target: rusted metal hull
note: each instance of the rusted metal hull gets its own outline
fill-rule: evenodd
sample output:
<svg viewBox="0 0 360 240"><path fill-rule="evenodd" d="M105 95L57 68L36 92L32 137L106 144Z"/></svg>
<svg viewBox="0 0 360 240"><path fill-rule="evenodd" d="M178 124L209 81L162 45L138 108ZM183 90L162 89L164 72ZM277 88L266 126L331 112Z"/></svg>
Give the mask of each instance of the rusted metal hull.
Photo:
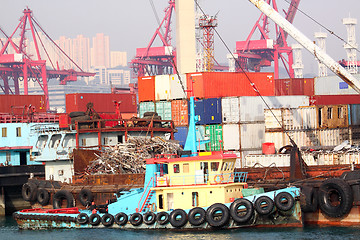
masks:
<svg viewBox="0 0 360 240"><path fill-rule="evenodd" d="M328 226L335 226L350 227L359 226L360 224L360 206L353 206L349 214L346 215L340 218L332 218L327 216L322 213L320 209L313 213L305 213L303 214L304 224L307 225Z"/></svg>

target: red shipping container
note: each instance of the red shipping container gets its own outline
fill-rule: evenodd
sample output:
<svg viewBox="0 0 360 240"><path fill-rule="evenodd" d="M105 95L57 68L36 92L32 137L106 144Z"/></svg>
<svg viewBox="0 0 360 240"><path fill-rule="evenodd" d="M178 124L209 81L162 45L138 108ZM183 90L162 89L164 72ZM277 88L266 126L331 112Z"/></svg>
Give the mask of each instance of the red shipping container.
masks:
<svg viewBox="0 0 360 240"><path fill-rule="evenodd" d="M96 112L101 113L115 113L116 109L114 101L121 101L120 108L120 112L128 113L132 113L137 111L136 95L131 93L125 94L98 93L76 93L72 94L66 94L66 109L67 113L79 111L87 111L87 106L86 108L87 103L92 102L94 108Z"/></svg>
<svg viewBox="0 0 360 240"><path fill-rule="evenodd" d="M314 95L314 79L312 78L295 78L291 79L276 79L275 82L275 96L294 95L303 95L310 96Z"/></svg>
<svg viewBox="0 0 360 240"><path fill-rule="evenodd" d="M255 85L258 89L261 95L266 96L274 96L275 90L274 73L256 73L250 72L246 73L220 72L205 72L203 73L191 73L187 74L187 83L188 89L193 88L194 96L198 98L216 98L234 96L259 96L254 90L249 80L250 79Z"/></svg>
<svg viewBox="0 0 360 240"><path fill-rule="evenodd" d="M175 100L171 102L172 119L173 121L175 126L188 126L188 101L186 100Z"/></svg>
<svg viewBox="0 0 360 240"><path fill-rule="evenodd" d="M148 101L155 101L155 77L153 76L148 76L146 77L139 77L138 80L138 94L139 102Z"/></svg>
<svg viewBox="0 0 360 240"><path fill-rule="evenodd" d="M0 112L6 113L23 114L23 110L25 106L27 106L31 105L34 107L36 112L46 112L46 108L45 95L0 95Z"/></svg>
<svg viewBox="0 0 360 240"><path fill-rule="evenodd" d="M319 95L311 96L310 99L310 105L331 105L350 104L360 104L360 95L347 95L343 94L345 95Z"/></svg>

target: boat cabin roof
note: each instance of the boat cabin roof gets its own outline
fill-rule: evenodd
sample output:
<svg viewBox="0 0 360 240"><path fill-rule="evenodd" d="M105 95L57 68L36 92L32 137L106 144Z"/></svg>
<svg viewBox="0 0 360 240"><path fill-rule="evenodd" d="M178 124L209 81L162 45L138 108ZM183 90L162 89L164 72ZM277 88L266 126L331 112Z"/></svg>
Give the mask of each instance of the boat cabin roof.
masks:
<svg viewBox="0 0 360 240"><path fill-rule="evenodd" d="M221 152L203 152L205 153L201 153L197 156L185 157L180 157L177 155L165 154L167 155L160 155L160 157L151 158L146 160L146 164L154 164L165 163L184 162L195 162L202 161L200 162L209 161L220 160L220 159L224 160L228 159L232 159L236 160L237 156L236 154L225 153Z"/></svg>

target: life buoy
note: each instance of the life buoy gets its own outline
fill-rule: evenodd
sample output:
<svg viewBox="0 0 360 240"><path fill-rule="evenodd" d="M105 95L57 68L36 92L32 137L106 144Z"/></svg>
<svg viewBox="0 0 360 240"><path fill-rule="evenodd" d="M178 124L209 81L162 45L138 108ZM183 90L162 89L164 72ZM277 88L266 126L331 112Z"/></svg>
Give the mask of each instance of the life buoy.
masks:
<svg viewBox="0 0 360 240"><path fill-rule="evenodd" d="M295 201L293 197L290 193L286 192L280 192L280 193L276 195L274 201L275 199L275 204L277 208L278 209L282 211L287 211L293 208Z"/></svg>
<svg viewBox="0 0 360 240"><path fill-rule="evenodd" d="M39 188L37 192L37 201L38 201L40 205L44 206L48 204L50 199L50 195L48 191L47 190L43 188Z"/></svg>
<svg viewBox="0 0 360 240"><path fill-rule="evenodd" d="M76 222L82 225L85 224L87 224L89 220L89 216L85 213L80 213L76 218Z"/></svg>
<svg viewBox="0 0 360 240"><path fill-rule="evenodd" d="M94 197L92 193L89 189L82 189L79 193L78 198L80 202L83 206L87 206L91 204L92 201L93 203Z"/></svg>
<svg viewBox="0 0 360 240"><path fill-rule="evenodd" d="M114 220L116 224L120 226L124 226L128 221L128 217L125 213L121 212L115 215L115 219Z"/></svg>
<svg viewBox="0 0 360 240"><path fill-rule="evenodd" d="M200 207L195 207L189 211L188 218L189 222L194 226L198 226L202 224L206 221L206 213L204 209Z"/></svg>
<svg viewBox="0 0 360 240"><path fill-rule="evenodd" d="M222 182L224 178L223 177L222 175L215 175L214 180L215 183L218 184Z"/></svg>
<svg viewBox="0 0 360 240"><path fill-rule="evenodd" d="M319 204L320 208L324 214L330 217L336 218L341 217L349 213L353 205L353 195L351 187L342 179L332 178L333 179L328 179L324 181L321 185L319 189Z"/></svg>
<svg viewBox="0 0 360 240"><path fill-rule="evenodd" d="M153 212L148 212L144 214L143 218L143 222L147 225L151 225L155 223L156 221L156 214Z"/></svg>
<svg viewBox="0 0 360 240"><path fill-rule="evenodd" d="M168 223L169 221L169 214L166 212L159 212L157 215L156 219L157 221L160 225L164 225Z"/></svg>
<svg viewBox="0 0 360 240"><path fill-rule="evenodd" d="M307 212L315 212L318 208L318 192L316 188L309 186L303 186L301 187L300 202L301 210L306 213Z"/></svg>
<svg viewBox="0 0 360 240"><path fill-rule="evenodd" d="M103 215L101 219L101 223L106 227L109 227L113 225L114 221L114 216L108 213L107 213Z"/></svg>
<svg viewBox="0 0 360 240"><path fill-rule="evenodd" d="M75 200L73 196L69 191L65 190L61 190L57 192L53 195L53 208L56 209L61 208L62 204L63 201L66 200L66 208L71 208L75 206Z"/></svg>
<svg viewBox="0 0 360 240"><path fill-rule="evenodd" d="M36 200L37 196L37 188L36 184L31 182L26 182L28 183L23 184L22 189L22 196L25 201L29 201L32 202Z"/></svg>
<svg viewBox="0 0 360 240"><path fill-rule="evenodd" d="M99 225L101 221L101 218L98 214L94 213L96 214L91 214L89 218L89 223L93 226L97 226Z"/></svg>
<svg viewBox="0 0 360 240"><path fill-rule="evenodd" d="M188 217L186 213L183 209L176 209L170 213L170 224L174 227L178 228L182 227L187 223L188 219Z"/></svg>
<svg viewBox="0 0 360 240"><path fill-rule="evenodd" d="M143 220L143 216L139 213L135 213L131 215L129 219L129 222L134 226L140 226L138 225L142 224Z"/></svg>
<svg viewBox="0 0 360 240"><path fill-rule="evenodd" d="M229 222L230 216L229 209L223 204L219 203L215 203L208 208L206 212L206 220L209 224L210 226L218 228L222 227ZM218 214L220 211L220 216L218 216Z"/></svg>
<svg viewBox="0 0 360 240"><path fill-rule="evenodd" d="M271 198L270 198L266 196L260 196L255 202L255 208L257 212L261 215L266 215L270 214L273 210L274 206L274 203Z"/></svg>
<svg viewBox="0 0 360 240"><path fill-rule="evenodd" d="M254 209L253 205L249 200L242 198L243 199L238 199L233 202L230 206L230 214L234 221L238 223L245 223L249 221L252 217L254 213Z"/></svg>

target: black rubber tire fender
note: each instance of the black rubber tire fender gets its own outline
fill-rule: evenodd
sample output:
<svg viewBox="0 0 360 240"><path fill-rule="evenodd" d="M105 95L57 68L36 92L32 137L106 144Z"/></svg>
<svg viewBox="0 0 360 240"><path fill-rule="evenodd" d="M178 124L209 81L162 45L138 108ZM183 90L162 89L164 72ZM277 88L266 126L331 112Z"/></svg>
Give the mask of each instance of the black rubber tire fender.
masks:
<svg viewBox="0 0 360 240"><path fill-rule="evenodd" d="M266 196L262 196L256 199L254 206L255 206L255 210L261 215L267 215L271 213L273 211L274 207L274 203L272 199L270 197Z"/></svg>
<svg viewBox="0 0 360 240"><path fill-rule="evenodd" d="M83 189L79 192L78 197L78 199L83 206L87 206L91 204L94 199L94 197L91 191L92 190L87 189Z"/></svg>
<svg viewBox="0 0 360 240"><path fill-rule="evenodd" d="M127 214L126 214L122 212L121 212L117 214L116 214L114 218L115 223L120 226L124 226L128 221L128 217Z"/></svg>
<svg viewBox="0 0 360 240"><path fill-rule="evenodd" d="M188 217L186 213L183 209L174 209L170 214L170 219L169 217L170 223L173 227L180 228L184 226L188 221Z"/></svg>
<svg viewBox="0 0 360 240"><path fill-rule="evenodd" d="M101 219L102 224L106 227L111 227L113 225L114 221L114 216L108 213L107 213L103 215Z"/></svg>
<svg viewBox="0 0 360 240"><path fill-rule="evenodd" d="M276 195L274 201L275 199L275 204L277 208L278 209L282 211L288 211L293 208L294 204L295 204L295 200L293 196L290 193L286 192L281 192Z"/></svg>
<svg viewBox="0 0 360 240"><path fill-rule="evenodd" d="M228 208L224 204L218 203L214 203L216 204L212 204L206 211L206 220L209 224L210 226L218 228L222 227L228 223L230 218L230 212ZM221 216L219 219L216 215L220 210L221 214Z"/></svg>
<svg viewBox="0 0 360 240"><path fill-rule="evenodd" d="M254 207L252 203L248 200L244 198L240 199L238 199L233 202L232 203L230 206L230 214L233 220L238 223L245 223L247 222L253 217L254 213Z"/></svg>
<svg viewBox="0 0 360 240"><path fill-rule="evenodd" d="M335 178L331 178L333 179L328 179L324 181L321 185L319 189L319 205L322 212L329 217L336 218L342 217L349 213L353 205L353 193L351 187L343 179ZM333 204L333 194L336 194L338 196L338 200L340 200L339 204Z"/></svg>
<svg viewBox="0 0 360 240"><path fill-rule="evenodd" d="M80 213L76 218L76 222L82 225L87 224L89 221L89 216L85 213Z"/></svg>
<svg viewBox="0 0 360 240"><path fill-rule="evenodd" d="M94 213L95 214L91 214L89 218L89 223L93 226L98 226L100 224L101 220L101 218L98 214Z"/></svg>
<svg viewBox="0 0 360 240"><path fill-rule="evenodd" d="M80 111L76 111L74 112L70 112L69 115L70 118L76 117L85 116L85 112Z"/></svg>
<svg viewBox="0 0 360 240"><path fill-rule="evenodd" d="M50 194L49 193L46 189L42 188L39 188L37 192L37 200L40 205L45 206L49 203L50 198Z"/></svg>
<svg viewBox="0 0 360 240"><path fill-rule="evenodd" d="M196 208L191 209L188 214L188 219L190 223L194 226L198 226L204 223L205 223L206 219L206 212L203 208L199 207L194 207Z"/></svg>
<svg viewBox="0 0 360 240"><path fill-rule="evenodd" d="M143 220L143 216L139 213L134 213L130 216L129 221L133 226L140 226L138 225L142 224Z"/></svg>
<svg viewBox="0 0 360 240"><path fill-rule="evenodd" d="M22 189L22 196L25 201L33 202L36 201L37 195L37 188L36 184L31 182L26 182L28 183L23 184Z"/></svg>
<svg viewBox="0 0 360 240"><path fill-rule="evenodd" d="M66 208L70 208L75 206L75 200L71 192L70 192L66 190L61 190L57 192L53 195L53 208L56 209L61 208L61 204L63 200L66 200L67 204L66 203Z"/></svg>
<svg viewBox="0 0 360 240"><path fill-rule="evenodd" d="M151 225L155 223L156 221L156 214L153 212L148 212L144 214L143 218L143 222L147 225Z"/></svg>
<svg viewBox="0 0 360 240"><path fill-rule="evenodd" d="M318 190L315 188L311 186L303 186L301 187L300 202L301 210L306 213L308 213L315 212L318 208L319 203L318 200Z"/></svg>
<svg viewBox="0 0 360 240"><path fill-rule="evenodd" d="M169 221L169 214L166 212L160 212L158 213L157 214L156 219L158 224L163 225L167 224Z"/></svg>

